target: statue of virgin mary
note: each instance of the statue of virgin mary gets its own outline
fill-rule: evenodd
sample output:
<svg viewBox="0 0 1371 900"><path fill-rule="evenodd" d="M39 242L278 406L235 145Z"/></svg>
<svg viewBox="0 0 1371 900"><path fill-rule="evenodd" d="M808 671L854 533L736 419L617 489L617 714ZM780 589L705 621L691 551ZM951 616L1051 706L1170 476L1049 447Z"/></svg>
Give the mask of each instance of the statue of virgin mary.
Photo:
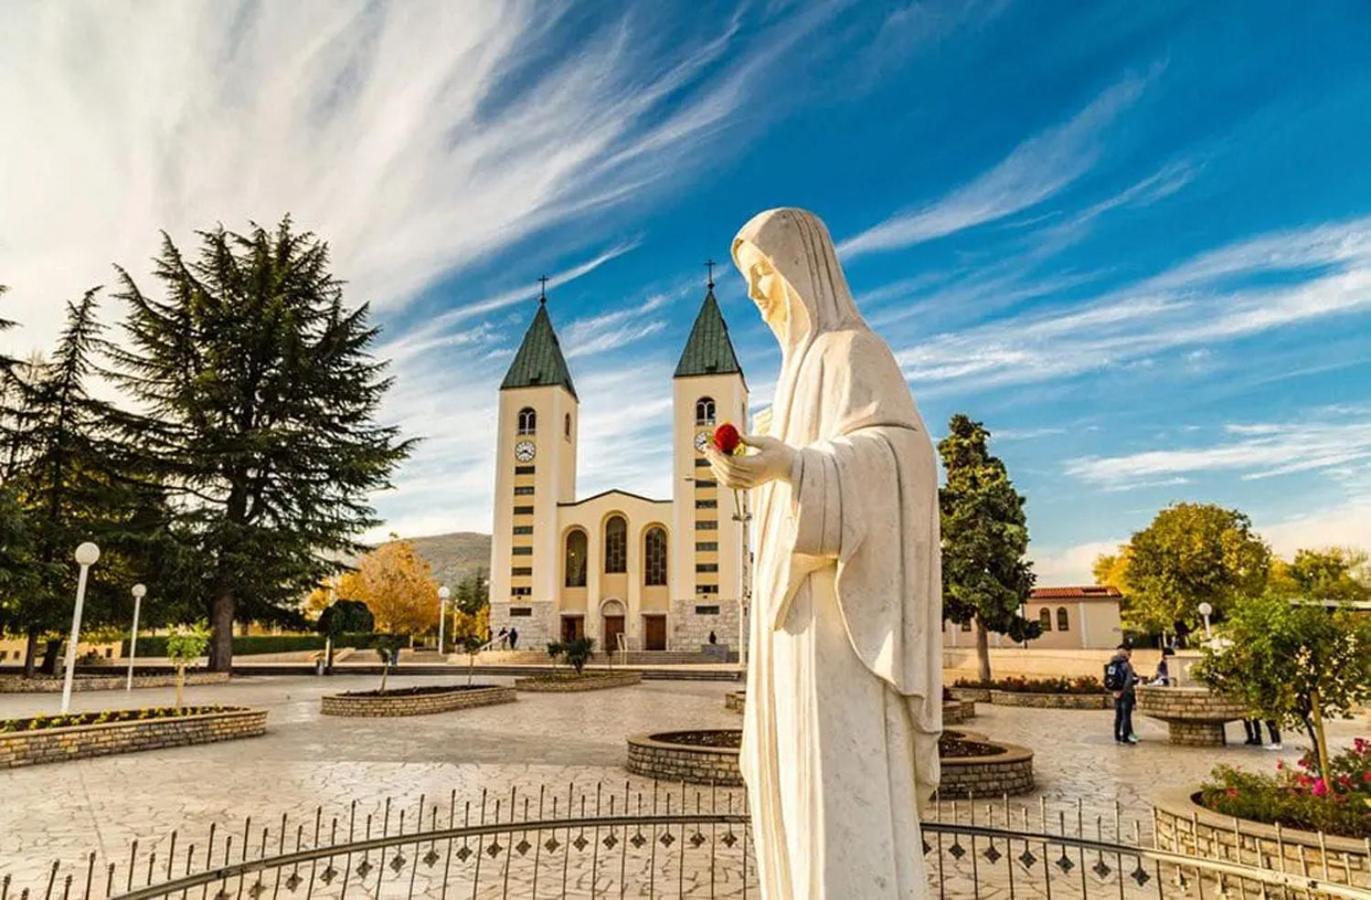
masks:
<svg viewBox="0 0 1371 900"><path fill-rule="evenodd" d="M748 283L748 293L780 343L783 358L767 435L745 436L746 456L707 451L715 475L726 487L754 490L757 544L741 764L751 809L763 900L924 898L927 890L918 812L939 784L937 741L941 731L941 595L937 476L932 443L892 351L858 314L825 225L808 211L786 208L762 212L744 226L733 242L733 260Z"/></svg>

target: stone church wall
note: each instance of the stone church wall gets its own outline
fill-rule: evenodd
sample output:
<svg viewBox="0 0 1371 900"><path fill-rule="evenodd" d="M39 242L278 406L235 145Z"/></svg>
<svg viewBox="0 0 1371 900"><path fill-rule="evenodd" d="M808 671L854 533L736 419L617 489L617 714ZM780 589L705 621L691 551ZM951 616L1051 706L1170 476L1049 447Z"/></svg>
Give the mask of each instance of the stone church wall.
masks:
<svg viewBox="0 0 1371 900"><path fill-rule="evenodd" d="M501 629L515 628L518 633L518 649L543 649L547 643L560 639L558 617L554 602L542 602L514 603L491 601L491 636L497 636ZM526 616L511 615L511 609L528 609L531 614Z"/></svg>
<svg viewBox="0 0 1371 900"><path fill-rule="evenodd" d="M673 600L671 606L671 629L668 638L668 649L683 652L696 652L709 643L708 636L711 630L715 633L719 645L737 652L739 625L739 605L736 599L719 599L707 596L686 600ZM696 611L717 609L717 613Z"/></svg>

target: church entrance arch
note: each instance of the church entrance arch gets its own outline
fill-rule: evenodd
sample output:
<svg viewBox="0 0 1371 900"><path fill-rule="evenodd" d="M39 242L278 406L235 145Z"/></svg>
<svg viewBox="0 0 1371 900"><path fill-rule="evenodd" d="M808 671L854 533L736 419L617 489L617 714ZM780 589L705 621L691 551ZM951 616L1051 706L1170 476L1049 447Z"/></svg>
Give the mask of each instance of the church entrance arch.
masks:
<svg viewBox="0 0 1371 900"><path fill-rule="evenodd" d="M626 615L623 603L615 598L604 601L601 607L603 643L601 650L606 653L618 652L620 636L624 635Z"/></svg>

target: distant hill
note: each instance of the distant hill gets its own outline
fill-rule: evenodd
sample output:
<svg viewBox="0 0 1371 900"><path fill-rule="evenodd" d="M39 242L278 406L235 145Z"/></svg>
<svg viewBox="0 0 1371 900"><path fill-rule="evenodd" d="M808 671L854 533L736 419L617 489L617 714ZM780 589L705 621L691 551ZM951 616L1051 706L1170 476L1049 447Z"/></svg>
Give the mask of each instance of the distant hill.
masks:
<svg viewBox="0 0 1371 900"><path fill-rule="evenodd" d="M456 532L445 534L408 538L418 552L431 566L435 579L440 583L455 587L461 579L477 570L488 570L490 565L491 535L472 532Z"/></svg>

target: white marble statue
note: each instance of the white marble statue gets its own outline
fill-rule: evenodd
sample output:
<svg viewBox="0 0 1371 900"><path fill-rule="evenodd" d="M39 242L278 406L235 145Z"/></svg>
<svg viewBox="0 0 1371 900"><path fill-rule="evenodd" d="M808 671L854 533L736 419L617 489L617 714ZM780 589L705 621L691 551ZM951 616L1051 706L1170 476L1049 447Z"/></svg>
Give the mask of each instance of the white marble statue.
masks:
<svg viewBox="0 0 1371 900"><path fill-rule="evenodd" d="M733 242L733 257L759 310L781 345L783 355L768 436L746 436L746 456L707 451L715 475L727 488L755 490L756 561L741 767L747 783L763 900L922 898L928 895L917 811L939 784L937 740L941 731L941 596L937 477L932 444L893 354L857 311L825 225L808 211L786 208L762 212L745 225Z"/></svg>

